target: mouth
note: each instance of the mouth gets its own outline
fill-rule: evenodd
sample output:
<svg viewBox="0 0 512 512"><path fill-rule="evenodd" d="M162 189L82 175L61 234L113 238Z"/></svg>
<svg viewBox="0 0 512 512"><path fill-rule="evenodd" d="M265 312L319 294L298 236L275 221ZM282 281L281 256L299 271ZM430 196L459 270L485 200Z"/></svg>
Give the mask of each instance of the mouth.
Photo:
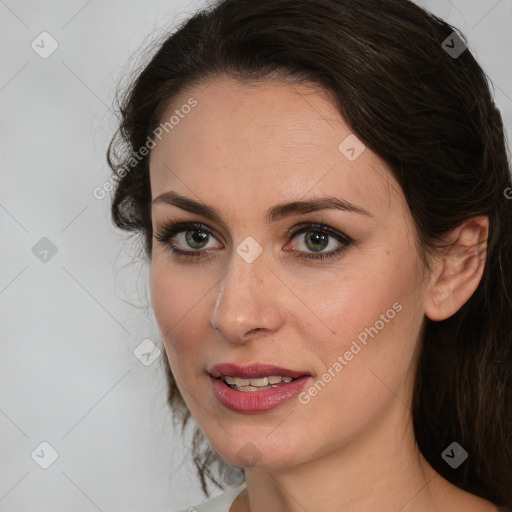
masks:
<svg viewBox="0 0 512 512"><path fill-rule="evenodd" d="M260 391L280 386L286 383L289 383L295 380L290 377L272 376L247 379L239 378L228 376L223 376L219 378L224 381L230 388L239 391Z"/></svg>
<svg viewBox="0 0 512 512"><path fill-rule="evenodd" d="M210 376L214 378L222 381L233 390L245 392L261 391L278 387L283 386L303 377L311 376L311 372L293 370L273 365L258 363L247 365L239 365L232 363L222 363L212 367L209 371Z"/></svg>

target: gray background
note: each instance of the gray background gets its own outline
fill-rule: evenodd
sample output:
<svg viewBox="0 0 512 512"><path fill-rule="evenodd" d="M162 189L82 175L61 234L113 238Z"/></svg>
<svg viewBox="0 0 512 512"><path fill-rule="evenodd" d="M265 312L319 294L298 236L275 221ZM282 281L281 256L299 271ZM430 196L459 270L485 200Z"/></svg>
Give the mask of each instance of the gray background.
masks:
<svg viewBox="0 0 512 512"><path fill-rule="evenodd" d="M111 176L105 161L106 148L116 122L110 109L118 81L137 65L137 52L204 3L196 1L74 0L70 1L0 0L0 148L1 152L0 225L2 241L0 273L1 343L0 374L0 511L171 511L204 501L182 441L172 427L160 354L151 365L144 364L133 353L143 340L150 339L163 351L150 307L147 268L139 256L139 246L109 223L109 196L102 200L94 199L92 191ZM471 49L495 85L495 99L504 117L508 133L512 133L512 0L433 0L418 2L465 32ZM30 45L44 31L48 31L60 46L45 60ZM45 441L58 452L58 458L46 470L39 466L51 460L51 451L40 444ZM57 252L53 255L44 236L51 241Z"/></svg>

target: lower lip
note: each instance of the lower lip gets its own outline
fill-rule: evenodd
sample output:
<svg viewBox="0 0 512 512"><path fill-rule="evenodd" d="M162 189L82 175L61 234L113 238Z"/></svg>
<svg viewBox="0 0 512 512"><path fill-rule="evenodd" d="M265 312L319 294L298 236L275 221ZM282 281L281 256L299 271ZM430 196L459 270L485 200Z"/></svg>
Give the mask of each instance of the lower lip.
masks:
<svg viewBox="0 0 512 512"><path fill-rule="evenodd" d="M276 387L260 391L237 391L231 388L221 379L215 378L210 375L210 380L212 384L214 394L219 402L228 409L236 412L251 413L255 413L267 411L276 408L292 399L299 394L306 384L311 378L311 376L303 376L289 383L286 383Z"/></svg>

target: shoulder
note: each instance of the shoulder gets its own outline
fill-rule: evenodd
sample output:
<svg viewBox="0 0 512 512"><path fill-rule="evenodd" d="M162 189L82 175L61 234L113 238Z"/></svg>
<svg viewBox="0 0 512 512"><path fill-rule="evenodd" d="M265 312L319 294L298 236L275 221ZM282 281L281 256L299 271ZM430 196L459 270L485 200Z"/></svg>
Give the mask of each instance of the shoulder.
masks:
<svg viewBox="0 0 512 512"><path fill-rule="evenodd" d="M238 486L227 490L215 497L203 503L184 509L174 512L229 512L229 509L238 495L246 488L245 482Z"/></svg>

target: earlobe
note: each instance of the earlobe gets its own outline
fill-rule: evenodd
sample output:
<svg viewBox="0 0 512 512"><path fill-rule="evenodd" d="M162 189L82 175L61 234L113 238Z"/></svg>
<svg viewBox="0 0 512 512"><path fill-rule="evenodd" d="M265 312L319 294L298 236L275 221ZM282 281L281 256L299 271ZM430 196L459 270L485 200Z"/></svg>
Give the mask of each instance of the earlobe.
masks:
<svg viewBox="0 0 512 512"><path fill-rule="evenodd" d="M432 275L431 282L425 301L425 316L434 321L441 321L455 314L470 298L478 287L484 271L487 252L487 244L489 225L488 217L480 216L469 219L451 232L448 240L449 248L448 253L439 255L436 268Z"/></svg>

